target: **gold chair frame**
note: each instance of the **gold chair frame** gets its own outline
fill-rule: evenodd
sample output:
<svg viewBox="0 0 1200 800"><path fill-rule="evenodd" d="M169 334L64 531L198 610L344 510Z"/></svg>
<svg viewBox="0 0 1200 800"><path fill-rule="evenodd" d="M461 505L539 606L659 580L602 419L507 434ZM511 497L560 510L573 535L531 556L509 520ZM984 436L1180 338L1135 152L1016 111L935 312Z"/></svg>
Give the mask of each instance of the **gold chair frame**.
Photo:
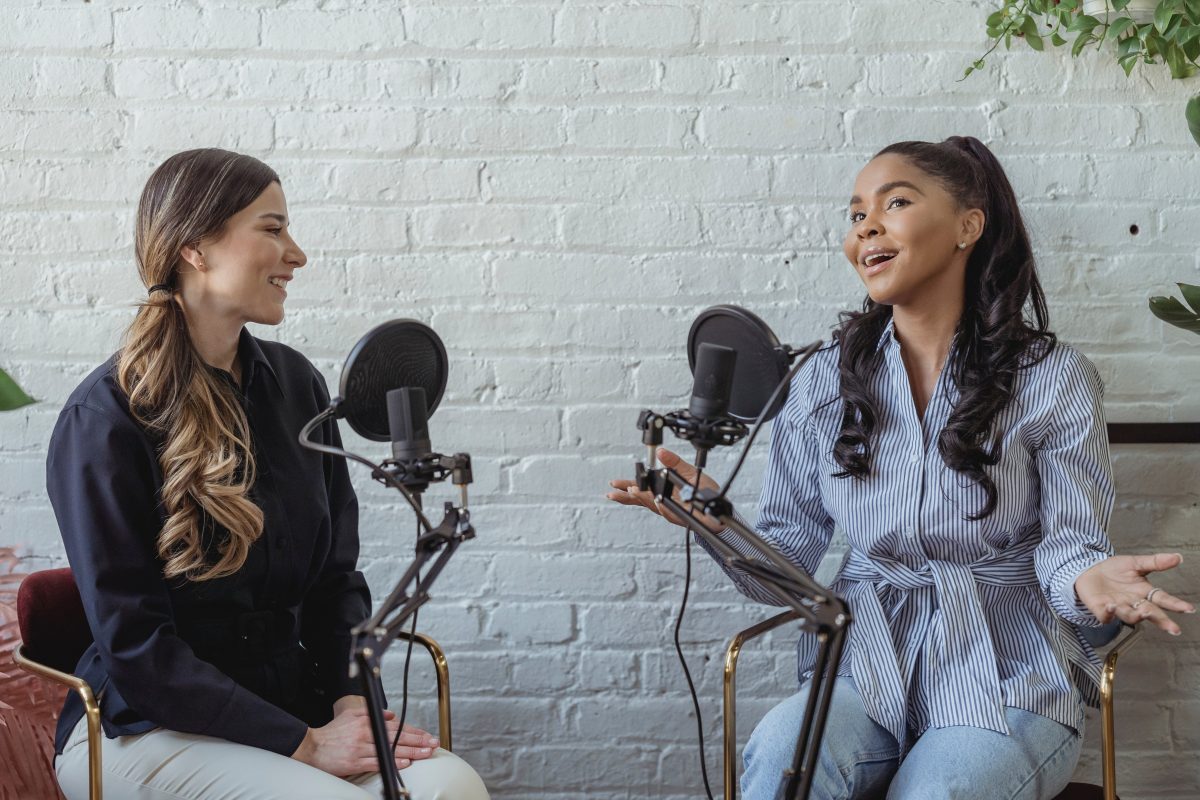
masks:
<svg viewBox="0 0 1200 800"><path fill-rule="evenodd" d="M725 657L723 685L723 783L725 800L737 800L736 676L738 659L745 644L780 626L799 619L799 614L790 610L758 623L734 635L727 646ZM1104 800L1116 800L1114 695L1116 667L1119 657L1142 635L1139 627L1132 627L1107 653L1103 666L1100 686L1102 725L1102 787Z"/></svg>
<svg viewBox="0 0 1200 800"><path fill-rule="evenodd" d="M77 676L60 671L32 659L24 650L22 645L18 645L13 653L13 661L19 668L44 679L60 684L79 694L84 705L88 736L89 800L103 800L101 739L102 735L99 704L89 684ZM419 644L428 652L434 665L436 676L439 725L438 735L441 748L452 751L452 740L449 669L444 651L434 639L424 634L401 631L397 638Z"/></svg>

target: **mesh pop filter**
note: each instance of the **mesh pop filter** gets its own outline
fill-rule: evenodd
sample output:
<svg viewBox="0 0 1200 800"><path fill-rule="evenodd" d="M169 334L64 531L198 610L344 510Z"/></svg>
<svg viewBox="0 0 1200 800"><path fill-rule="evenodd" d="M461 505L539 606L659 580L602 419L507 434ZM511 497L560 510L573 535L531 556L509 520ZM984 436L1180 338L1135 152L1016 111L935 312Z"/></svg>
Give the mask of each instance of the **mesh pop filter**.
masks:
<svg viewBox="0 0 1200 800"><path fill-rule="evenodd" d="M343 399L338 411L357 434L374 441L390 441L387 401L387 391L404 387L419 387L425 390L429 417L433 414L441 399L447 382L448 360L443 342L429 326L415 320L401 319L387 322L375 327L360 339L347 358L340 379L340 394Z"/></svg>
<svg viewBox="0 0 1200 800"><path fill-rule="evenodd" d="M782 346L773 332L759 317L740 307L732 305L718 305L705 310L695 320L688 334L688 349L689 369L695 370L698 352L701 344L710 343L736 350L737 354L728 414L742 422L754 422L763 409L775 388L787 375L789 361L786 348ZM772 419L782 407L787 398L788 389L784 388L764 419Z"/></svg>

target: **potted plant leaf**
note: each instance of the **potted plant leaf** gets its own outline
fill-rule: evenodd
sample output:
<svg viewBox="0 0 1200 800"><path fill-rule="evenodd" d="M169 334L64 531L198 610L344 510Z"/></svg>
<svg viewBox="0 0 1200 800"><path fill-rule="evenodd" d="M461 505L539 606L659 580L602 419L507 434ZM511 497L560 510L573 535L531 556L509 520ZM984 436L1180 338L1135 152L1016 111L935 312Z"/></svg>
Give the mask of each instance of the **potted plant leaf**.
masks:
<svg viewBox="0 0 1200 800"><path fill-rule="evenodd" d="M4 370L0 368L0 411L12 410L34 402Z"/></svg>
<svg viewBox="0 0 1200 800"><path fill-rule="evenodd" d="M1151 312L1160 319L1176 327L1200 334L1200 286L1178 283L1179 288L1187 306L1174 297L1156 296L1150 298L1149 305Z"/></svg>

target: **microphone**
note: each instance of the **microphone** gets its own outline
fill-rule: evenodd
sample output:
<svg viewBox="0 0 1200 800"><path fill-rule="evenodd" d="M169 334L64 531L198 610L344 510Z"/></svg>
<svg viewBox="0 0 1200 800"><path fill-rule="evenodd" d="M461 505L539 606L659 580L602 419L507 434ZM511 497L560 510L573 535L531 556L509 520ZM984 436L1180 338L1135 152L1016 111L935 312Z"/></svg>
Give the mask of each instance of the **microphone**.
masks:
<svg viewBox="0 0 1200 800"><path fill-rule="evenodd" d="M387 411L393 458L397 461L416 461L432 454L432 447L428 427L428 414L425 389L419 387L405 386L388 391L386 395Z"/></svg>
<svg viewBox="0 0 1200 800"><path fill-rule="evenodd" d="M731 348L708 342L699 345L694 372L694 380L688 412L691 416L700 419L724 417L728 409L737 357L737 351Z"/></svg>

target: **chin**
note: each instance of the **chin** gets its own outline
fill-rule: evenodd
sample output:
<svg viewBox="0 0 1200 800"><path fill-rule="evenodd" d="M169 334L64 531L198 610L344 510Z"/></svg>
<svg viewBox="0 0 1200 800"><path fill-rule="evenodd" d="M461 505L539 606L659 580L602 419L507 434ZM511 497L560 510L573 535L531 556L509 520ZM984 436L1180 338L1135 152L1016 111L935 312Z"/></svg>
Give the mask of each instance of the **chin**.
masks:
<svg viewBox="0 0 1200 800"><path fill-rule="evenodd" d="M248 321L257 324L274 326L280 324L285 318L285 310L281 307L278 309L262 314L257 315Z"/></svg>

